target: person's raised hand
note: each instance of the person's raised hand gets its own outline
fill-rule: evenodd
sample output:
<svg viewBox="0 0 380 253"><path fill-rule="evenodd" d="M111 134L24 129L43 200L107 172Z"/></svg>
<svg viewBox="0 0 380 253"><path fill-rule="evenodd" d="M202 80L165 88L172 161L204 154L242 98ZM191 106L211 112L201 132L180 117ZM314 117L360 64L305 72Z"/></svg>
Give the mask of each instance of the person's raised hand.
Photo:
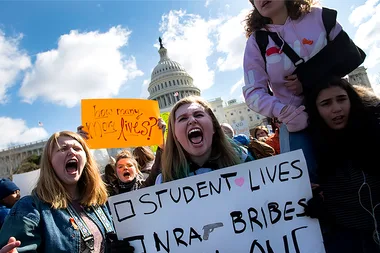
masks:
<svg viewBox="0 0 380 253"><path fill-rule="evenodd" d="M287 105L285 106L284 106L280 113L278 117L279 121L283 122L286 126L289 132L296 132L300 131L304 129L308 126L308 114L304 111L306 107L302 105L298 107L296 107L292 105Z"/></svg>
<svg viewBox="0 0 380 253"><path fill-rule="evenodd" d="M165 122L162 118L158 118L158 127L162 130L163 138L163 143L160 145L158 146L163 150L164 148L164 144L165 140L164 136L166 129L167 126Z"/></svg>
<svg viewBox="0 0 380 253"><path fill-rule="evenodd" d="M8 242L1 250L0 248L0 253L18 253L17 249L15 249L21 245L21 242L16 240L14 237L10 237Z"/></svg>
<svg viewBox="0 0 380 253"><path fill-rule="evenodd" d="M166 128L167 126L165 122L162 118L158 118L158 124L157 124L159 128L160 129L161 129L164 134L166 130Z"/></svg>
<svg viewBox="0 0 380 253"><path fill-rule="evenodd" d="M82 126L78 126L77 128L77 132L82 138L86 140L89 139L89 133L87 131L83 130L84 126L80 125Z"/></svg>
<svg viewBox="0 0 380 253"><path fill-rule="evenodd" d="M289 91L291 91L293 94L298 96L302 94L303 92L303 88L302 84L297 77L297 75L289 75L291 76L287 76L284 78L288 81L285 84L285 85Z"/></svg>

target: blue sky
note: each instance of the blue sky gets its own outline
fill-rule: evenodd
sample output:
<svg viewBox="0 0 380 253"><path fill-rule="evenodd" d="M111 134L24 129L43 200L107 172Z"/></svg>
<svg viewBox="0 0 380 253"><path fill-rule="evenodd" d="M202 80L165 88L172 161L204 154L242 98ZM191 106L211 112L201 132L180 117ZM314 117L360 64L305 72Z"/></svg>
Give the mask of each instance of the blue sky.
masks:
<svg viewBox="0 0 380 253"><path fill-rule="evenodd" d="M242 83L242 59L245 42L242 21L250 6L248 0L240 1L233 0L161 1L155 0L147 1L0 1L0 126L3 133L0 137L0 149L12 145L44 139L56 131L67 130L75 130L80 123L80 99L100 97L144 98L148 96L147 88L152 70L159 60L157 40L161 35L170 58L182 64L193 77L195 82L202 90L202 95L207 99L222 97L225 101L232 98L242 99L241 89ZM368 56L364 66L368 68L370 79L376 90L375 81L380 69L380 0L323 0L321 4L338 10L338 20L354 40L367 52ZM42 122L44 126L39 126L37 122Z"/></svg>

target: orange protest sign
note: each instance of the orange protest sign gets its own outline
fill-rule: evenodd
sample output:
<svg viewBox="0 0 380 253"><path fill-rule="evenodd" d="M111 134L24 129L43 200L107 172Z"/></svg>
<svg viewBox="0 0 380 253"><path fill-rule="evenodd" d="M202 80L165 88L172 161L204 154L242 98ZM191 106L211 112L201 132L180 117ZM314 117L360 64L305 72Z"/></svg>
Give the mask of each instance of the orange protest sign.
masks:
<svg viewBox="0 0 380 253"><path fill-rule="evenodd" d="M158 122L159 112L158 102L153 100L133 99L85 99L81 101L81 108L82 124L84 128L89 134L88 144L92 149L107 148L114 148L136 146L146 146L163 144L162 131L157 127Z"/></svg>

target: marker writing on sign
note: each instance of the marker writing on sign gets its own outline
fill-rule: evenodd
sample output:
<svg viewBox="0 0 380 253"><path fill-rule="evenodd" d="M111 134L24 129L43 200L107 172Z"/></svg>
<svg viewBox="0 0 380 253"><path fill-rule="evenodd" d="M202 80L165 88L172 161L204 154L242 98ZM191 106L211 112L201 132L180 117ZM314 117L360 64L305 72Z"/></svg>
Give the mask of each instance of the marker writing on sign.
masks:
<svg viewBox="0 0 380 253"><path fill-rule="evenodd" d="M188 204L196 199L200 199L205 198L214 194L220 194L224 191L231 191L231 185L230 178L236 177L237 173L233 172L234 173L227 173L221 174L218 179L217 183L209 181L210 182L202 181L197 183L195 187L187 186L178 187L176 188L164 189L157 191L154 195L150 193L146 193L140 196L139 201L140 204L143 204L142 208L147 209L143 214L148 215L155 213L159 208L163 208L167 202L166 201L177 203L182 202Z"/></svg>
<svg viewBox="0 0 380 253"><path fill-rule="evenodd" d="M149 120L143 121L142 122L138 121L127 121L122 117L120 121L121 130L120 131L119 137L117 139L119 140L122 136L125 141L127 141L127 137L125 136L139 136L137 135L143 136L147 136L147 139L150 140L152 131L152 128L157 125L158 121L158 119L154 117L149 117Z"/></svg>
<svg viewBox="0 0 380 253"><path fill-rule="evenodd" d="M108 116L113 116L114 114L120 116L136 116L137 121L139 118L143 113L140 113L140 109L133 109L135 108L130 109L126 108L116 108L118 109L107 108L97 109L95 104L94 106L93 104L93 113L94 119L102 119L110 117Z"/></svg>
<svg viewBox="0 0 380 253"><path fill-rule="evenodd" d="M266 248L257 240L256 239L252 242L251 247L249 253L273 253L278 251L274 251L271 245L271 241L267 239L265 243L266 247ZM300 253L303 251L301 251L299 246L296 232L299 230L306 229L307 227L308 226L304 226L293 229L291 232L292 244L292 245L295 251L294 253ZM283 239L283 247L285 251L280 251L286 253L291 253L289 245L288 236L284 234ZM259 251L254 250L257 248Z"/></svg>
<svg viewBox="0 0 380 253"><path fill-rule="evenodd" d="M252 192L259 190L262 186L267 184L281 182L285 182L291 180L295 180L300 178L303 176L303 172L299 165L300 161L299 159L292 161L284 161L271 167L266 166L265 168L260 168L261 181L259 177L253 178L252 175L251 170L249 170L249 174L250 186Z"/></svg>
<svg viewBox="0 0 380 253"><path fill-rule="evenodd" d="M210 234L214 232L214 229L218 228L223 227L223 223L219 222L215 223L208 224L203 227L204 230L203 239L200 235L193 227L189 227L188 237L183 228L174 228L171 235L168 230L165 231L165 235L160 237L158 233L154 232L153 235L156 251L159 252L161 251L161 248L167 252L171 252L170 251L171 246L186 247L190 246L195 243L200 243L209 239ZM165 240L161 240L162 237ZM216 252L220 252L217 249ZM175 243L173 243L173 238Z"/></svg>
<svg viewBox="0 0 380 253"><path fill-rule="evenodd" d="M306 198L302 198L295 204L291 201L287 201L282 209L277 202L269 202L265 207L257 208L251 207L247 209L247 214L248 218L244 218L243 212L239 211L234 211L230 213L231 218L233 227L235 234L240 234L246 231L247 224L247 219L251 228L251 232L255 231L254 227L258 226L261 230L268 227L269 225L273 225L281 221L281 217L286 222L294 219L294 217L304 217L305 213L304 209L307 207Z"/></svg>
<svg viewBox="0 0 380 253"><path fill-rule="evenodd" d="M111 120L112 121L102 120L104 121L86 122L85 125L89 134L89 138L91 139L95 137L102 137L107 134L111 134L117 132L117 131L115 128L115 122Z"/></svg>

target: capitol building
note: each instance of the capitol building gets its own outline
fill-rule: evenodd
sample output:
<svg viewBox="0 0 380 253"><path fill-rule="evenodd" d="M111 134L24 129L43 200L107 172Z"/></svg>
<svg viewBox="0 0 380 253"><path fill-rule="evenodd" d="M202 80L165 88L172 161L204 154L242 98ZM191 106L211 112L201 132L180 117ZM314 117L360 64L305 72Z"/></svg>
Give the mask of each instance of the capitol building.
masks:
<svg viewBox="0 0 380 253"><path fill-rule="evenodd" d="M157 65L153 70L151 76L151 81L148 87L149 99L158 101L159 107L161 112L169 112L175 103L179 100L187 96L194 95L201 96L201 90L193 84L193 79L179 63L170 59L168 56L168 51L164 46L160 37L159 41L160 47L158 51L160 59ZM219 97L214 99L208 100L211 106L215 115L220 123L230 123L234 129L234 125L244 122L247 128L253 128L258 125L262 124L266 122L266 118L254 112L248 108L244 102L237 102L235 99L225 102Z"/></svg>
<svg viewBox="0 0 380 253"><path fill-rule="evenodd" d="M180 64L170 59L167 54L167 49L163 46L161 38L159 39L160 45L159 53L160 57L160 60L157 65L153 70L151 76L151 81L148 87L149 95L148 99L158 101L159 107L161 112L166 112L170 111L174 104L178 101L183 98L191 95L195 95L200 96L200 89L193 84L193 79Z"/></svg>
<svg viewBox="0 0 380 253"><path fill-rule="evenodd" d="M168 55L168 51L164 46L160 37L160 47L158 51L160 58L158 64L152 71L151 78L148 88L149 95L148 99L158 101L160 112L169 112L175 103L182 98L192 95L201 96L201 90L193 84L193 79L179 63L170 59ZM242 133L249 134L249 130L259 125L267 125L267 118L249 109L244 102L239 102L235 99L224 101L219 97L208 100L216 117L220 123L229 123L237 133ZM6 149L0 151L0 177L9 177L21 163L24 159L33 154L40 155L46 141L33 142L35 143L24 144ZM359 67L348 75L348 80L354 84L359 84L367 87L371 87L366 71L365 67Z"/></svg>

